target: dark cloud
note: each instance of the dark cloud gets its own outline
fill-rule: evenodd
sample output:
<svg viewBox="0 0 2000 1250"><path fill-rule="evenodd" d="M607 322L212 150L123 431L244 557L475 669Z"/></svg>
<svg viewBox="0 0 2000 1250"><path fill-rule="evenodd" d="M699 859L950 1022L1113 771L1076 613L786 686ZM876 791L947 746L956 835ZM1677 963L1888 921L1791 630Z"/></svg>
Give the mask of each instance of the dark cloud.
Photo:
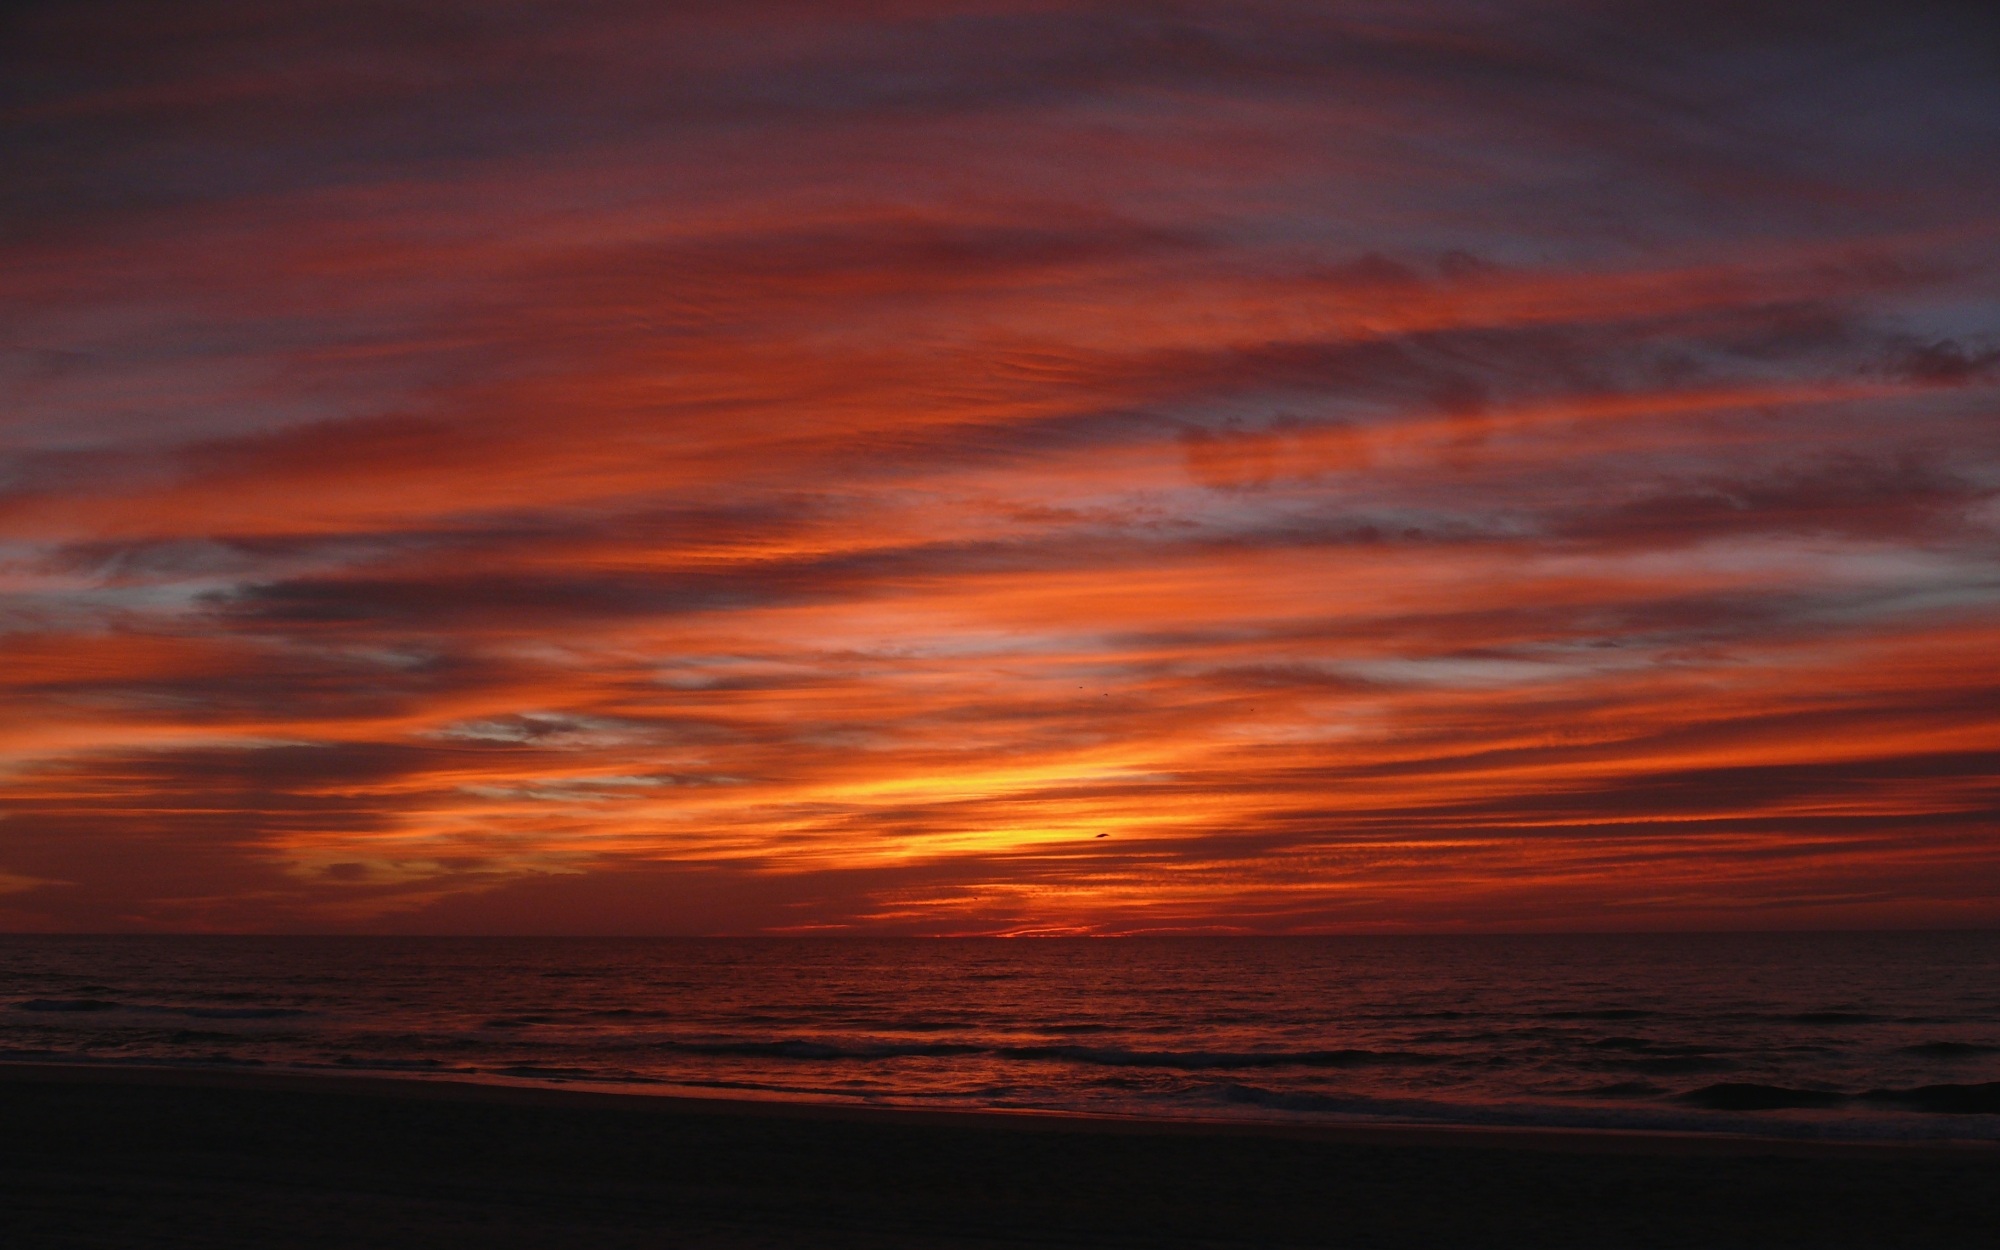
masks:
<svg viewBox="0 0 2000 1250"><path fill-rule="evenodd" d="M1891 356L1886 369L1891 375L1914 381L1942 385L1961 385L1993 375L2000 364L2000 348L1972 349L1950 338L1926 342L1916 341L1900 344Z"/></svg>
<svg viewBox="0 0 2000 1250"><path fill-rule="evenodd" d="M1980 539L1967 514L1994 496L1991 488L1953 473L1946 463L1930 463L1905 454L1879 461L1847 458L1808 467L1779 467L1761 475L1718 478L1684 485L1653 483L1660 493L1643 498L1614 501L1558 521L1551 529L1591 541L1624 545L1639 541L1674 544L1707 541L1726 535L1829 536L1937 541Z"/></svg>
<svg viewBox="0 0 2000 1250"><path fill-rule="evenodd" d="M143 667L39 676L26 672L5 683L6 696L22 705L111 711L133 723L149 722L189 726L237 724L246 719L325 724L406 714L453 695L504 689L523 678L521 665L463 651L383 650L276 646L217 639ZM146 651L149 640L134 635L129 640L134 650Z"/></svg>
<svg viewBox="0 0 2000 1250"><path fill-rule="evenodd" d="M1120 3L1031 8L778 5L744 9L597 4L566 6L560 17L539 5L428 5L422 13L352 0L283 7L212 3L166 18L146 6L118 3L25 6L15 17L5 103L12 117L10 217L48 219L53 209L120 211L391 178L401 169L588 148L610 133L938 118L967 111L1039 110L1092 99L1309 95L1356 102L1393 91L1440 97L1576 143L1638 156L1624 168L1679 169L1701 189L1766 180L1828 148L1828 127L1785 114L1794 97L1836 114L1869 109L1887 85L1927 74L1976 82L1991 28L1969 11L1934 6L1861 16L1863 7L1703 6L1700 18L1580 4L1525 4L1506 14L1447 4L1354 16L1269 4L1214 5L1198 12ZM1907 115L1897 129L1950 133L1949 98L1908 92L1880 102ZM1838 85L1812 79L1845 70Z"/></svg>

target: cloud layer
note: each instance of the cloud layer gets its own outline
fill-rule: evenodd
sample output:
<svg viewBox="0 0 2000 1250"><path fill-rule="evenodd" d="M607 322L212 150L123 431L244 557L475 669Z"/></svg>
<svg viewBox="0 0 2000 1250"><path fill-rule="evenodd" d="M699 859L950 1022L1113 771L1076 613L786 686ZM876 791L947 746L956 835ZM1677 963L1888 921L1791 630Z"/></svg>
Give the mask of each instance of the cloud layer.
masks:
<svg viewBox="0 0 2000 1250"><path fill-rule="evenodd" d="M0 926L624 932L1115 932L1444 928L2000 923L2000 288L2000 31L1972 7L1676 6L1671 17L1592 3L758 6L202 4L46 4L10 18L0 222Z"/></svg>

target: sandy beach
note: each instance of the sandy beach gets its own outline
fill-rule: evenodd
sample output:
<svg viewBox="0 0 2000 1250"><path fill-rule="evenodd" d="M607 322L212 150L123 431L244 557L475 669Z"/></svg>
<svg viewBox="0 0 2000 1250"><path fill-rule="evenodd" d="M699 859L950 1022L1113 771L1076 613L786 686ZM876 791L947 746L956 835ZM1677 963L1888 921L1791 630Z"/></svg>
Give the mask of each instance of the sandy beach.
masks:
<svg viewBox="0 0 2000 1250"><path fill-rule="evenodd" d="M1859 1146L1664 1135L1154 1122L685 1099L432 1081L176 1070L0 1065L0 1240L12 1247L156 1246L173 1247L685 1246L689 1247L1358 1246L1956 1247L1987 1244L2000 1210L2000 1151L1976 1146Z"/></svg>

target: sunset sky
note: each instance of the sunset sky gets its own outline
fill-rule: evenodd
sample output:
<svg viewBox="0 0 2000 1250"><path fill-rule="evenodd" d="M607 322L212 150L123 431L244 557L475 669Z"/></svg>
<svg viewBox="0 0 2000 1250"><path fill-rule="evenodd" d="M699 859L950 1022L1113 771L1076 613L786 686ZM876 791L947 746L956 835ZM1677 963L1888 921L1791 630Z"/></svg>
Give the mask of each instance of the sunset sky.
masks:
<svg viewBox="0 0 2000 1250"><path fill-rule="evenodd" d="M1938 926L2000 924L2000 25L1979 6L1539 2L1219 4L133 3L10 7L0 73L0 928L607 933L1075 933Z"/></svg>

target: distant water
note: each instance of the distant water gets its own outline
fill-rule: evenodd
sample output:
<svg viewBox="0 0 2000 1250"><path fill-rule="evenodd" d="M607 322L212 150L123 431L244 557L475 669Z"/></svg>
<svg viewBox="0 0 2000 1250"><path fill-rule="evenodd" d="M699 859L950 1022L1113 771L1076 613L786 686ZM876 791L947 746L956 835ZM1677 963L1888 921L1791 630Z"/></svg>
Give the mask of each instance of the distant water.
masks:
<svg viewBox="0 0 2000 1250"><path fill-rule="evenodd" d="M1617 1127L1838 1137L2000 1139L2000 933L964 941L121 937L0 937L0 1060L373 1072L724 1096L1187 1117Z"/></svg>

